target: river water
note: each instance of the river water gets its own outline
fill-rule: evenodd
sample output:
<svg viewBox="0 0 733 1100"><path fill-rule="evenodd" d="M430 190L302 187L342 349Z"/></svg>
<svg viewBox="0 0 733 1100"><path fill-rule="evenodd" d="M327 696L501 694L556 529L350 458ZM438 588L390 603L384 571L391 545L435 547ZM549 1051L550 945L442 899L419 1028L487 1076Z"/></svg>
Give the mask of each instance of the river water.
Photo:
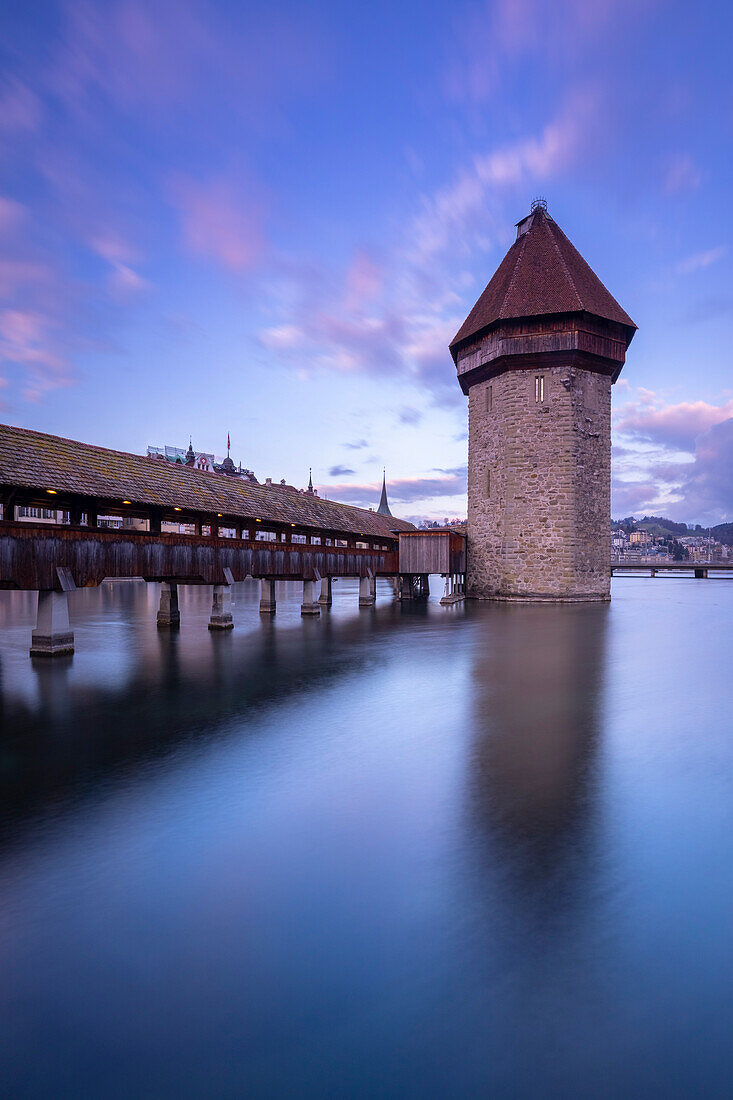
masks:
<svg viewBox="0 0 733 1100"><path fill-rule="evenodd" d="M733 1008L733 581L631 578L614 580L611 606L438 605L437 585L428 605L396 605L380 582L377 608L358 611L354 582L334 583L334 608L318 620L300 620L297 586L283 587L275 620L260 620L254 584L235 586L233 633L208 633L210 589L181 589L181 632L156 630L157 586L123 582L71 595L74 659L32 663L27 654L35 607L34 594L0 592L0 786L0 1066L3 1095L14 1097L730 1097Z"/></svg>

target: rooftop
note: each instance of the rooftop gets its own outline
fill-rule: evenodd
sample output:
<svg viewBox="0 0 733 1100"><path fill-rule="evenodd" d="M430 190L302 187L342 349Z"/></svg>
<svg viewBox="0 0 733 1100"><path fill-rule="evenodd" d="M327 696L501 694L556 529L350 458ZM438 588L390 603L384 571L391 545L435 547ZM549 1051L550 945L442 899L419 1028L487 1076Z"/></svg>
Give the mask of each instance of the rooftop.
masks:
<svg viewBox="0 0 733 1100"><path fill-rule="evenodd" d="M380 501L377 511L378 514L389 517L393 517L388 502L386 484L386 470L383 473L383 482Z"/></svg>
<svg viewBox="0 0 733 1100"><path fill-rule="evenodd" d="M635 330L635 324L607 289L550 215L542 204L534 204L531 213L517 223L517 237L450 345L454 359L460 346L502 320L550 314L587 312Z"/></svg>
<svg viewBox="0 0 733 1100"><path fill-rule="evenodd" d="M315 527L352 534L385 536L394 531L414 530L412 523L364 509L327 500L280 485L262 485L130 453L113 450L27 429L0 424L0 484L43 492L51 490L60 496L84 496L145 506L157 506L185 511Z"/></svg>

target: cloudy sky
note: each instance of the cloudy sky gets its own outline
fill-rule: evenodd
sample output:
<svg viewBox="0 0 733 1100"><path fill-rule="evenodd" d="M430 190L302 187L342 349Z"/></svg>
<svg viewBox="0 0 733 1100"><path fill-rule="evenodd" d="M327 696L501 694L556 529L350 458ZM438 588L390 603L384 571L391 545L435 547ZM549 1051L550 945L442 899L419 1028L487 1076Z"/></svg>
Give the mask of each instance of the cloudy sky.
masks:
<svg viewBox="0 0 733 1100"><path fill-rule="evenodd" d="M733 378L729 333L733 316L731 7L724 3L691 4L644 0L497 0L489 2L258 3L192 0L30 1L3 7L0 30L0 394L4 421L137 452L165 443L223 452L229 431L233 456L258 474L305 485L310 465L321 491L339 499L375 505L384 464L395 514L440 517L465 514L466 411L447 345L512 241L516 223L536 194L640 327L615 394L614 515L652 511L703 523L733 518Z"/></svg>

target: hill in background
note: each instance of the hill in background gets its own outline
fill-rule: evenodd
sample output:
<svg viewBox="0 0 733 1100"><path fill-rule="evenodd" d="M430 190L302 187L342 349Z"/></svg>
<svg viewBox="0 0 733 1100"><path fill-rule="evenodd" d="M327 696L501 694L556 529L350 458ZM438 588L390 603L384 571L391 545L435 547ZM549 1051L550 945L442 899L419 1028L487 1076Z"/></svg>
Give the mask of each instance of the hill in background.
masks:
<svg viewBox="0 0 733 1100"><path fill-rule="evenodd" d="M612 529L639 530L647 531L650 535L658 537L704 535L708 533L722 544L733 545L733 523L723 523L709 528L703 527L699 524L692 526L663 517L655 516L645 516L640 520L632 516L612 521Z"/></svg>

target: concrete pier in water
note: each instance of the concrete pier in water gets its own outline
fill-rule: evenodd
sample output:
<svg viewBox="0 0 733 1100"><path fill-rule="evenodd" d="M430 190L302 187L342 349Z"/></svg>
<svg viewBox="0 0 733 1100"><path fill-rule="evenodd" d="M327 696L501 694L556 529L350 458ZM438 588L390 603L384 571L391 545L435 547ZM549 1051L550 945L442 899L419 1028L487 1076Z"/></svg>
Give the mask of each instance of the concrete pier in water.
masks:
<svg viewBox="0 0 733 1100"><path fill-rule="evenodd" d="M39 591L36 629L32 633L30 656L54 657L74 654L74 636L70 627L68 611L68 596L66 592L48 591Z"/></svg>
<svg viewBox="0 0 733 1100"><path fill-rule="evenodd" d="M211 615L208 625L209 630L228 630L234 627L231 611L231 593L229 585L214 585L213 590Z"/></svg>
<svg viewBox="0 0 733 1100"><path fill-rule="evenodd" d="M180 624L180 614L178 600L178 587L176 582L162 582L161 587L159 609L157 615L157 626L162 629L177 628Z"/></svg>
<svg viewBox="0 0 733 1100"><path fill-rule="evenodd" d="M376 602L376 580L374 576L366 576L359 579L359 607L372 607Z"/></svg>
<svg viewBox="0 0 733 1100"><path fill-rule="evenodd" d="M262 578L260 584L260 597L259 610L260 614L272 614L276 612L276 603L275 580L271 578Z"/></svg>
<svg viewBox="0 0 733 1100"><path fill-rule="evenodd" d="M311 615L318 616L321 610L318 597L316 597L315 589L317 581L312 580L303 580L303 594L301 608L301 616Z"/></svg>

